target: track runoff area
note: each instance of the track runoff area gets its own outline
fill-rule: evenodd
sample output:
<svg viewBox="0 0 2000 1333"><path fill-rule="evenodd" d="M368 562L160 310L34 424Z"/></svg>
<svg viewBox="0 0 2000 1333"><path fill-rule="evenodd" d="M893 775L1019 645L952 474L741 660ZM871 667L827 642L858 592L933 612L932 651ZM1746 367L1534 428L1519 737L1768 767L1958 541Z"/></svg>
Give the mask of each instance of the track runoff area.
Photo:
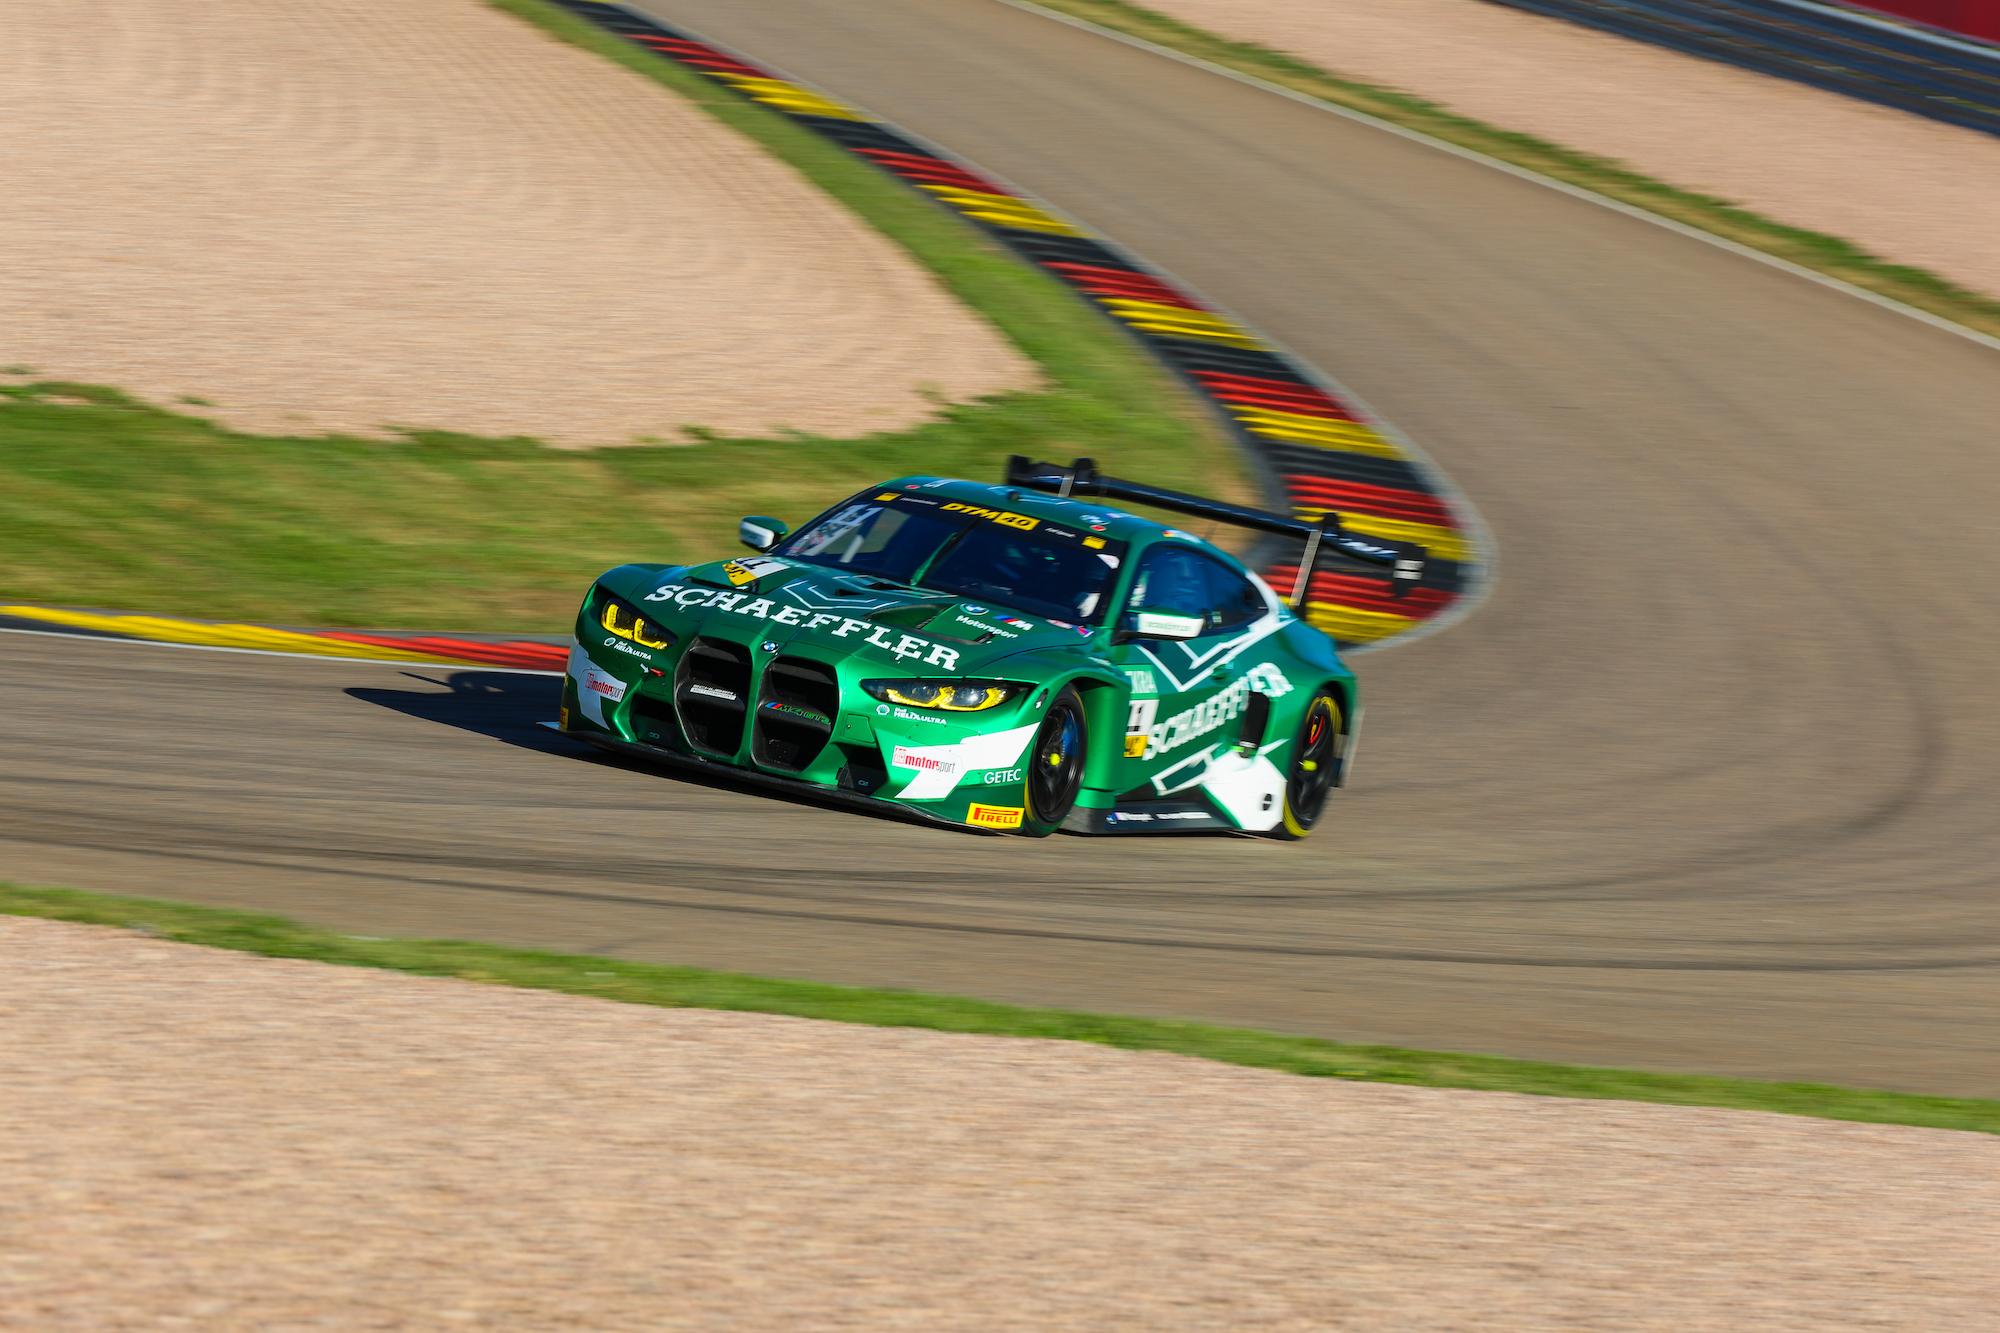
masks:
<svg viewBox="0 0 2000 1333"><path fill-rule="evenodd" d="M1402 636L1444 617L1479 585L1477 540L1438 477L1337 389L1236 321L1039 203L852 108L632 10L585 0L552 0L564 9L650 52L685 66L810 129L970 221L1024 260L1051 275L1129 332L1187 387L1211 406L1253 463L1271 505L1309 524L1334 526L1346 534L1424 548L1424 574L1418 587L1386 580L1328 543L1317 551L1305 597L1294 598L1304 544L1272 540L1259 561L1267 581L1311 623L1344 645L1371 644ZM562 672L565 652L556 639L292 628L42 605L0 605L0 629L250 652Z"/></svg>
<svg viewBox="0 0 2000 1333"><path fill-rule="evenodd" d="M1422 587L1401 590L1331 553L1320 561L1300 614L1343 644L1375 643L1411 632L1447 614L1479 584L1481 557L1471 525L1438 476L1336 388L1240 323L1048 207L864 113L659 21L620 6L581 0L552 0L558 6L656 55L671 59L787 117L918 190L980 228L1022 259L1058 280L1124 328L1220 416L1266 483L1268 504L1313 523L1336 513L1345 532L1424 547L1428 558ZM1297 546L1263 565L1267 582L1289 599L1298 574Z"/></svg>

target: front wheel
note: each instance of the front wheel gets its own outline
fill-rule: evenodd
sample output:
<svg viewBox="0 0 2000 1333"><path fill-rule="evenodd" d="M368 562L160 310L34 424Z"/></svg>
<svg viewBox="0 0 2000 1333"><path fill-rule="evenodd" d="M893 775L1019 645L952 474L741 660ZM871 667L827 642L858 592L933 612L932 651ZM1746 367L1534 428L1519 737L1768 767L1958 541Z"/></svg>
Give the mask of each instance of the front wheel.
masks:
<svg viewBox="0 0 2000 1333"><path fill-rule="evenodd" d="M1081 788L1087 756L1087 726L1082 699L1073 687L1065 687L1051 703L1031 748L1026 784L1028 810L1021 831L1026 836L1043 837L1055 832L1071 814Z"/></svg>
<svg viewBox="0 0 2000 1333"><path fill-rule="evenodd" d="M1298 840L1307 837L1320 819L1336 773L1341 733L1340 701L1324 687L1317 691L1307 710L1291 755L1285 786L1283 816L1279 824L1265 835L1278 840Z"/></svg>

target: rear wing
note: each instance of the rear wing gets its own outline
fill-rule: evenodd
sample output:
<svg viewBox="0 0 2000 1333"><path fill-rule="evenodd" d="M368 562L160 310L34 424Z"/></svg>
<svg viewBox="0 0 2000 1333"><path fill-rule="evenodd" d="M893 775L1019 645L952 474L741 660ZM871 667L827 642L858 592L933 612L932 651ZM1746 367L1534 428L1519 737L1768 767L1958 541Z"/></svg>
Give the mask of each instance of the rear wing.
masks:
<svg viewBox="0 0 2000 1333"><path fill-rule="evenodd" d="M1399 598L1423 581L1429 555L1422 545L1363 536L1345 531L1337 513L1330 511L1316 523L1098 474L1093 459L1080 458L1067 465L1033 461L1019 454L1008 457L1005 485L1052 493L1060 497L1095 496L1135 503L1301 540L1305 543L1290 603L1295 610L1303 606L1319 558L1330 552L1367 566L1385 570L1391 596Z"/></svg>

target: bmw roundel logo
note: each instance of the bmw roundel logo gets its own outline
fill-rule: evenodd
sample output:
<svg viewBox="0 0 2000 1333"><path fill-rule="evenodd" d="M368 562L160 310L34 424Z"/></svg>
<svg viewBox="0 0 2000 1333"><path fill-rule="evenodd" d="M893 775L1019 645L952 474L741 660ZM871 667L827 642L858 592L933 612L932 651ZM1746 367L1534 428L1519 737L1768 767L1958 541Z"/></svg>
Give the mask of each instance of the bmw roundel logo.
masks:
<svg viewBox="0 0 2000 1333"><path fill-rule="evenodd" d="M987 613L988 608L981 606L968 604L963 608L966 613L976 615Z"/></svg>
<svg viewBox="0 0 2000 1333"><path fill-rule="evenodd" d="M775 641L766 640L761 645L761 650L767 653L771 653L777 651L778 645Z"/></svg>

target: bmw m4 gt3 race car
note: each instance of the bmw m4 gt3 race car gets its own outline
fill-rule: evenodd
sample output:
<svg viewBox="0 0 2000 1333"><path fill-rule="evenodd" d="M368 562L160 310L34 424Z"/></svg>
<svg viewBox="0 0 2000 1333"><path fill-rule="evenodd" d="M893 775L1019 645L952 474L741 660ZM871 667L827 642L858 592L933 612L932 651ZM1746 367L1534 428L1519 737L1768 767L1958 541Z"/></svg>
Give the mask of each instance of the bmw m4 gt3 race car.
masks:
<svg viewBox="0 0 2000 1333"><path fill-rule="evenodd" d="M1059 829L1098 834L1225 830L1292 839L1307 836L1351 762L1360 711L1355 682L1333 645L1233 556L1197 537L1104 505L1109 498L1227 522L1306 542L1301 569L1332 553L1384 570L1396 589L1422 580L1423 550L1344 533L1333 515L1319 525L1097 475L1087 458L1065 467L1012 458L1004 486L920 476L886 482L838 503L793 533L774 518L745 518L739 532L755 556L691 566L625 565L600 576L580 608L558 729L606 748L745 776L841 801L976 829L1043 837Z"/></svg>

